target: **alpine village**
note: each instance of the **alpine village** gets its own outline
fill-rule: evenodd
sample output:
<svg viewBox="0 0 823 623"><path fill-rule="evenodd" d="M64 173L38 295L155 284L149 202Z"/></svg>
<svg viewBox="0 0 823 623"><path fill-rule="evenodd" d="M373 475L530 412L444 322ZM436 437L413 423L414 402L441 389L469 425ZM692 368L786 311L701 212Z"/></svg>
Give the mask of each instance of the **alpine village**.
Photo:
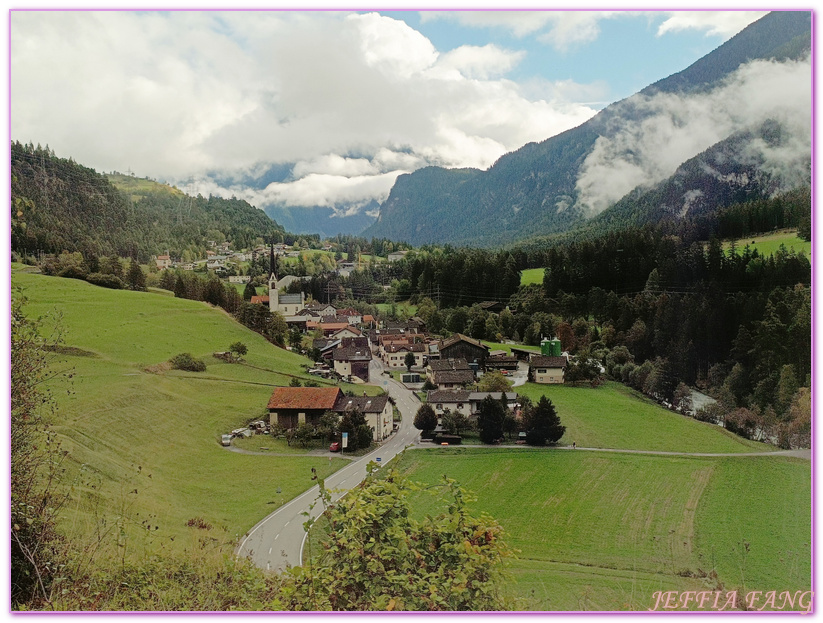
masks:
<svg viewBox="0 0 823 623"><path fill-rule="evenodd" d="M10 609L40 611L613 611L812 611L812 213L810 119L803 120L807 145L788 173L751 154L753 144L787 154L795 144L786 116L774 115L724 137L651 187L637 186L595 215L575 208L575 182L588 155L625 124L644 122L652 113L640 104L655 93L677 98L718 88L747 63L809 63L811 11L770 12L685 69L603 109L580 126L506 154L487 170L427 167L399 176L375 218L357 234L293 233L243 198L193 193L136 173L98 172L66 153L11 135Z"/></svg>

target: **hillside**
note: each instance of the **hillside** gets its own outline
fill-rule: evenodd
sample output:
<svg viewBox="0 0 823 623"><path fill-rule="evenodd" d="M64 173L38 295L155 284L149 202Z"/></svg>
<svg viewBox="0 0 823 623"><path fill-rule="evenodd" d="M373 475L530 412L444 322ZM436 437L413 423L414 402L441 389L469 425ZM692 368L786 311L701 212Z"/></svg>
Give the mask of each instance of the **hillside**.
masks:
<svg viewBox="0 0 823 623"><path fill-rule="evenodd" d="M98 521L125 520L130 552L176 551L187 546L193 533L186 522L195 517L214 527L205 533L217 543L230 543L264 516L311 486L311 469L315 467L323 478L346 462L306 456L264 456L231 452L219 446L219 436L262 416L274 386L287 386L292 379L314 380L302 366L307 359L277 347L206 303L148 293L108 290L81 281L13 271L12 287L22 287L28 300L23 310L29 318L58 311L65 340L53 357L52 366L61 373L48 383L58 407L49 424L69 456L66 482L75 486L75 493L63 516L65 530L81 544L91 537ZM182 351L206 361L207 369L203 374L165 369L161 364ZM229 364L211 357L239 340L249 347L243 364ZM158 527L149 539L141 530L141 521L147 518ZM276 475L275 481L266 476L266 486L254 486L256 475Z"/></svg>
<svg viewBox="0 0 823 623"><path fill-rule="evenodd" d="M675 133L694 101L687 98L703 97L708 110L718 109L709 103L712 89L716 89L719 97L729 97L724 91L753 78L754 68L737 76L736 71L742 64L759 59L789 61L807 58L810 47L810 12L773 12L751 25L687 69L647 87L640 94L611 105L580 126L540 143L531 143L501 158L489 170L475 173L469 181L464 171L438 170L437 184L431 185L433 171L426 169L400 177L381 208L379 218L363 235L405 240L413 244L441 243L494 246L533 236L566 231L584 222L586 218L605 209L633 189L648 183L648 175L637 162L645 158L652 166L673 156L667 153L665 159L643 151L642 137L652 137L654 150L674 138L653 132L668 124ZM781 180L760 168L750 192L767 196ZM701 135L705 149L728 138L719 122L713 139ZM742 118L736 118L737 132L756 132L764 120L752 115L753 128L747 128ZM781 131L788 132L787 120L770 119ZM623 170L613 165L622 158ZM769 77L758 76L768 85ZM795 183L784 178L783 184Z"/></svg>
<svg viewBox="0 0 823 623"><path fill-rule="evenodd" d="M21 254L73 252L103 256L114 254L124 257L134 256L146 263L150 256L167 252L179 256L186 250L193 254L205 253L207 240L229 240L238 248L249 246L259 237L272 236L283 238L284 230L261 211L242 200L213 197L190 197L175 189L149 181L118 175L110 179L72 160L58 157L48 149L14 142L11 146L11 200L12 204L11 249Z"/></svg>

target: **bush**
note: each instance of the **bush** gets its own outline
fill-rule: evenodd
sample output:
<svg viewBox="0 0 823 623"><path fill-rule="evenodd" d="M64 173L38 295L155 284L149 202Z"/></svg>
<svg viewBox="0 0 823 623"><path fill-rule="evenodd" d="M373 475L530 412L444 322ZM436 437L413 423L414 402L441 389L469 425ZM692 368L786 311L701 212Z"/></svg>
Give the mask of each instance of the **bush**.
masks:
<svg viewBox="0 0 823 623"><path fill-rule="evenodd" d="M202 372L206 370L206 364L201 360L194 358L190 353L182 353L173 357L170 361L173 369L183 370L197 372Z"/></svg>
<svg viewBox="0 0 823 623"><path fill-rule="evenodd" d="M100 273L89 273L85 280L97 286L115 289L124 289L124 282L118 277L113 275Z"/></svg>

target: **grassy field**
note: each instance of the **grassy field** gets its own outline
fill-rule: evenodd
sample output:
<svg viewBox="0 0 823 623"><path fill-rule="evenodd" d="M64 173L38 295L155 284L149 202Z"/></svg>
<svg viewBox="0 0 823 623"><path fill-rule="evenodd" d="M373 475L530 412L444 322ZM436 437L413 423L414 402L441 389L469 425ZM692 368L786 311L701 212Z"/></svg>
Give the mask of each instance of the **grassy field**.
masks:
<svg viewBox="0 0 823 623"><path fill-rule="evenodd" d="M560 441L560 445L570 445L574 442L581 447L586 447L705 453L725 453L752 452L774 450L772 446L746 440L722 429L667 410L620 383L609 382L597 388L528 383L515 389L519 394L527 396L535 403L543 394L551 399L566 430L564 437Z"/></svg>
<svg viewBox="0 0 823 623"><path fill-rule="evenodd" d="M521 271L521 285L538 284L542 284L543 282L545 268L534 268Z"/></svg>
<svg viewBox="0 0 823 623"><path fill-rule="evenodd" d="M710 590L714 582L705 576L714 568L727 589L743 585L741 576L740 541L752 543L745 567L746 590L797 590L810 587L810 462L776 457L702 458L599 453L558 449L460 449L408 450L398 464L414 481L434 485L445 475L458 481L478 497L473 507L496 518L507 532L509 544L521 551L511 567L511 590L525 610L607 610L651 608L654 590ZM424 515L432 504L422 494L413 503L414 513Z"/></svg>
<svg viewBox="0 0 823 623"><path fill-rule="evenodd" d="M65 517L67 529L78 535L88 535L95 513L130 518L125 523L137 533L146 517L160 528L152 534L171 548L192 530L184 525L188 520L199 516L216 528L222 539L232 540L282 503L311 487L311 467L325 476L346 464L342 460L325 458L258 456L233 453L219 446L219 435L262 416L274 385L287 385L294 377L321 382L301 368L309 360L276 347L234 321L226 314L203 303L144 293L109 290L80 281L17 272L12 273L12 287L21 286L29 300L25 312L33 317L55 310L62 314L65 352L54 356L54 367L73 375L71 379L61 378L50 384L58 407L51 424L71 456L68 477L75 484L75 497ZM198 373L166 370L161 364L180 352L189 352L208 363L206 372ZM210 355L236 341L245 342L249 351L243 364L222 363ZM341 386L361 393L364 386Z"/></svg>
<svg viewBox="0 0 823 623"><path fill-rule="evenodd" d="M395 307L399 316L408 318L416 315L417 311L417 306L409 303L405 301L401 301L394 304ZM389 314L392 307L392 303L378 303L376 306L381 316Z"/></svg>
<svg viewBox="0 0 823 623"><path fill-rule="evenodd" d="M806 257L811 258L811 242L801 239L797 234L797 230L786 230L773 233L753 236L753 237L741 239L735 241L737 252L742 253L747 243L751 250L757 250L760 255L769 256L776 252L782 243L788 249L793 249L797 252L801 252L805 253ZM724 244L724 249L728 251L731 247L731 242L727 240Z"/></svg>

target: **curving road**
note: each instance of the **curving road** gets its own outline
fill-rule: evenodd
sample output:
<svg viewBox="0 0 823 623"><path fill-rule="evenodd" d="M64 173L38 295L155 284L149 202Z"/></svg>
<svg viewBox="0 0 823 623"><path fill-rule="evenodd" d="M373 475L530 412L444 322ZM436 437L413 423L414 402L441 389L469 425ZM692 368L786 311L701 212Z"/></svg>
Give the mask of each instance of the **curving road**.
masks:
<svg viewBox="0 0 823 623"><path fill-rule="evenodd" d="M306 535L303 525L307 518L303 513L310 513L313 519L322 514L322 505L318 503L312 509L312 505L317 499L319 488L315 486L264 518L244 535L236 551L236 555L249 558L260 568L276 571L301 564ZM367 455L356 459L324 480L326 489L336 490L331 499L336 500L365 479L367 463L378 460L384 464L417 440L419 431L413 427L412 422L420 404L415 395L393 379L382 374L382 363L378 360L372 360L370 372L372 383L380 386L394 399L402 417L399 429L377 449Z"/></svg>

